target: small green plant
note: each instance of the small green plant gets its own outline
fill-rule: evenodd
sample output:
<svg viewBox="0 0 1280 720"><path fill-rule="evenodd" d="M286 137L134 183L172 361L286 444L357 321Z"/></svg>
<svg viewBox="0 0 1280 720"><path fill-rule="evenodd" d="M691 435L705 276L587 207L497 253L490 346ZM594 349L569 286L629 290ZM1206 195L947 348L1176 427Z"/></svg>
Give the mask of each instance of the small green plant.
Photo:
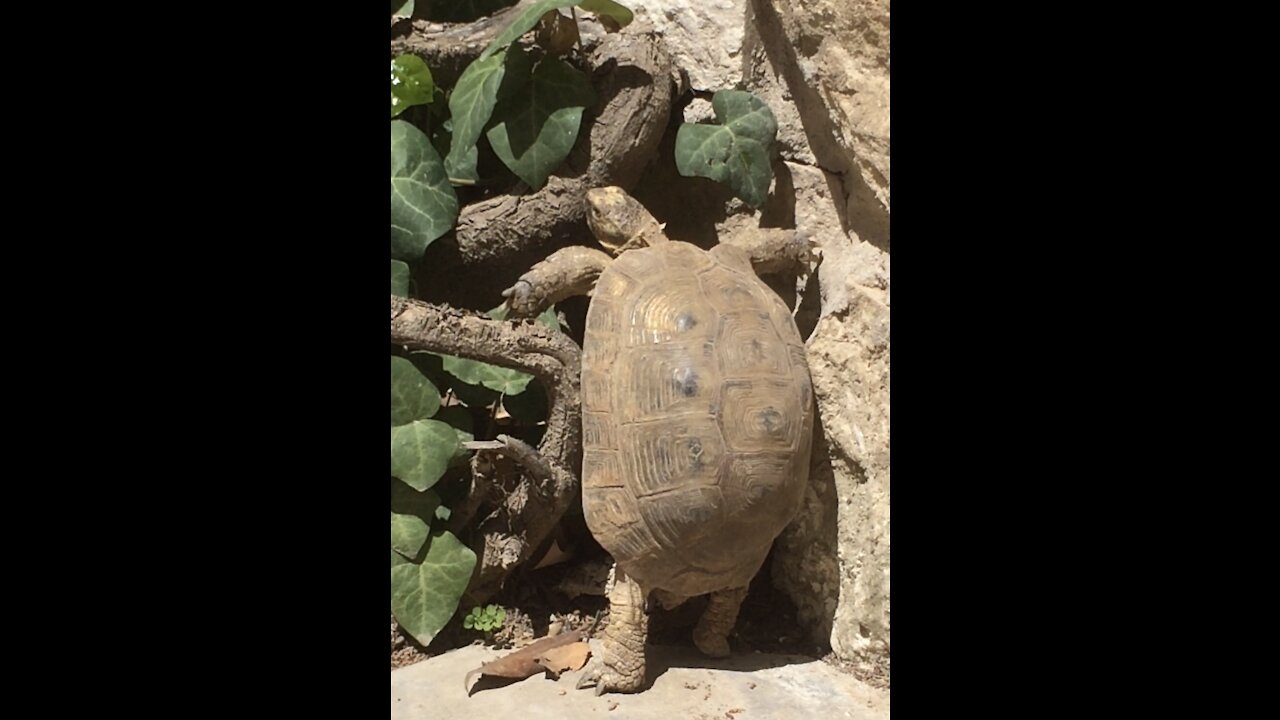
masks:
<svg viewBox="0 0 1280 720"><path fill-rule="evenodd" d="M715 93L712 102L717 124L682 124L678 131L675 146L676 166L681 175L703 177L727 185L736 196L754 208L760 207L766 199L772 176L769 152L778 132L776 119L766 104L748 91L724 90Z"/></svg>
<svg viewBox="0 0 1280 720"><path fill-rule="evenodd" d="M478 606L473 608L464 619L463 625L465 629L470 629L485 632L487 637L501 627L505 619L505 611L496 605L490 604L483 608Z"/></svg>

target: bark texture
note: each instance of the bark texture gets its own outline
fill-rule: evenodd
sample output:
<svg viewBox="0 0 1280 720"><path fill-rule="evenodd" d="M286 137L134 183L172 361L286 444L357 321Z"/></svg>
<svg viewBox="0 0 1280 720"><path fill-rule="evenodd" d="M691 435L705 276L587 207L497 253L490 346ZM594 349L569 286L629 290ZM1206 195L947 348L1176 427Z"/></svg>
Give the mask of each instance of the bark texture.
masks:
<svg viewBox="0 0 1280 720"><path fill-rule="evenodd" d="M585 59L598 102L584 112L580 134L569 156L544 187L534 192L520 183L513 191L464 205L453 234L441 239L432 249L433 262L420 268L417 284L429 293L429 300L473 303L478 307L514 282L519 274L557 249L573 245L597 246L585 222L587 190L612 184L629 190L636 184L657 149L670 118L672 98L671 62L657 37L627 30L607 36Z"/></svg>
<svg viewBox="0 0 1280 720"><path fill-rule="evenodd" d="M536 452L518 439L502 436L504 458L489 457L489 452L478 452L473 461L473 485L471 495L463 505L460 523L470 519L493 488L506 485L500 475L512 473L508 458L522 463L523 470L512 491L500 493L493 511L480 520L469 543L480 559L464 600L479 604L496 594L509 572L528 560L549 535L577 494L576 468L581 458L580 383L581 350L567 336L532 321L496 321L481 315L391 295L391 342L415 349L449 354L523 371L540 378L548 394L547 430Z"/></svg>

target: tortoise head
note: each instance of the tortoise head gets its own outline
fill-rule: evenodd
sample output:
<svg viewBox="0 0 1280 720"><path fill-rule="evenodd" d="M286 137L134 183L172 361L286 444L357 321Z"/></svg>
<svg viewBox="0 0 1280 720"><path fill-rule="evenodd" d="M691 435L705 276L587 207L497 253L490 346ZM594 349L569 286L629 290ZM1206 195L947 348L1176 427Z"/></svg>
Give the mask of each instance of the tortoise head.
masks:
<svg viewBox="0 0 1280 720"><path fill-rule="evenodd" d="M652 216L640 203L630 196L621 187L610 186L587 190L586 207L587 223L598 242L616 256L625 250L647 246L651 233L644 232L652 225L657 225Z"/></svg>

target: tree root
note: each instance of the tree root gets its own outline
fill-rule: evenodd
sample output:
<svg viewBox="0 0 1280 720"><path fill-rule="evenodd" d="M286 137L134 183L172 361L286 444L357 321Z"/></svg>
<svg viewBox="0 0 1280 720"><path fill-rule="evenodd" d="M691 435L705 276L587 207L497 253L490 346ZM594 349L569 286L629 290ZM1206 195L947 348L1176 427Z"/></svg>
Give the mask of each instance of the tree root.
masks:
<svg viewBox="0 0 1280 720"><path fill-rule="evenodd" d="M500 497L495 509L475 526L470 544L480 560L464 598L469 603L481 604L497 593L509 572L528 560L543 543L577 494L578 480L575 471L581 456L580 383L581 350L565 335L532 321L497 321L481 315L391 295L391 341L409 348L449 354L531 373L542 381L548 396L547 429L537 450L514 438L499 436L503 449L478 452L472 460L472 488L449 527L460 534L487 498ZM513 466L487 454L498 453L521 464L523 471L517 478Z"/></svg>
<svg viewBox="0 0 1280 720"><path fill-rule="evenodd" d="M390 48L392 57L402 54L413 54L423 59L430 69L435 82L446 87L451 87L468 64L479 56L486 46L519 14L536 0L524 0L520 3L469 23L442 23L419 19L401 19L392 24Z"/></svg>
<svg viewBox="0 0 1280 720"><path fill-rule="evenodd" d="M477 307L509 285L525 270L555 250L569 245L595 245L585 222L585 193L591 188L614 185L631 190L656 152L670 119L673 89L671 60L655 35L628 28L606 36L585 58L598 102L583 113L582 130L568 157L540 190L532 191L520 182L512 191L464 205L453 232L436 242L416 273L417 285L426 291L425 300L459 302Z"/></svg>

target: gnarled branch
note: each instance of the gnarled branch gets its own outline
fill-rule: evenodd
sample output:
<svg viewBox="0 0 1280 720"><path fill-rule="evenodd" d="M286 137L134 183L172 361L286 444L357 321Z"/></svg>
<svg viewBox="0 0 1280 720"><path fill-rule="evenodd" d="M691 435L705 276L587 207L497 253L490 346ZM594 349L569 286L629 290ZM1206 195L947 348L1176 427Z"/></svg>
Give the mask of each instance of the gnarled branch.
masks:
<svg viewBox="0 0 1280 720"><path fill-rule="evenodd" d="M581 455L580 378L581 351L571 338L533 321L498 321L462 310L425 303L391 295L391 341L409 348L449 354L531 373L542 381L548 396L547 428L537 452L537 460L530 458L533 449L512 438L502 438L507 456L524 461L529 467L516 492L476 527L471 544L481 561L467 591L468 602L483 602L499 590L508 572L529 559L554 528L576 494L578 465ZM472 463L477 482L481 480L478 466ZM483 491L473 486L473 493Z"/></svg>

